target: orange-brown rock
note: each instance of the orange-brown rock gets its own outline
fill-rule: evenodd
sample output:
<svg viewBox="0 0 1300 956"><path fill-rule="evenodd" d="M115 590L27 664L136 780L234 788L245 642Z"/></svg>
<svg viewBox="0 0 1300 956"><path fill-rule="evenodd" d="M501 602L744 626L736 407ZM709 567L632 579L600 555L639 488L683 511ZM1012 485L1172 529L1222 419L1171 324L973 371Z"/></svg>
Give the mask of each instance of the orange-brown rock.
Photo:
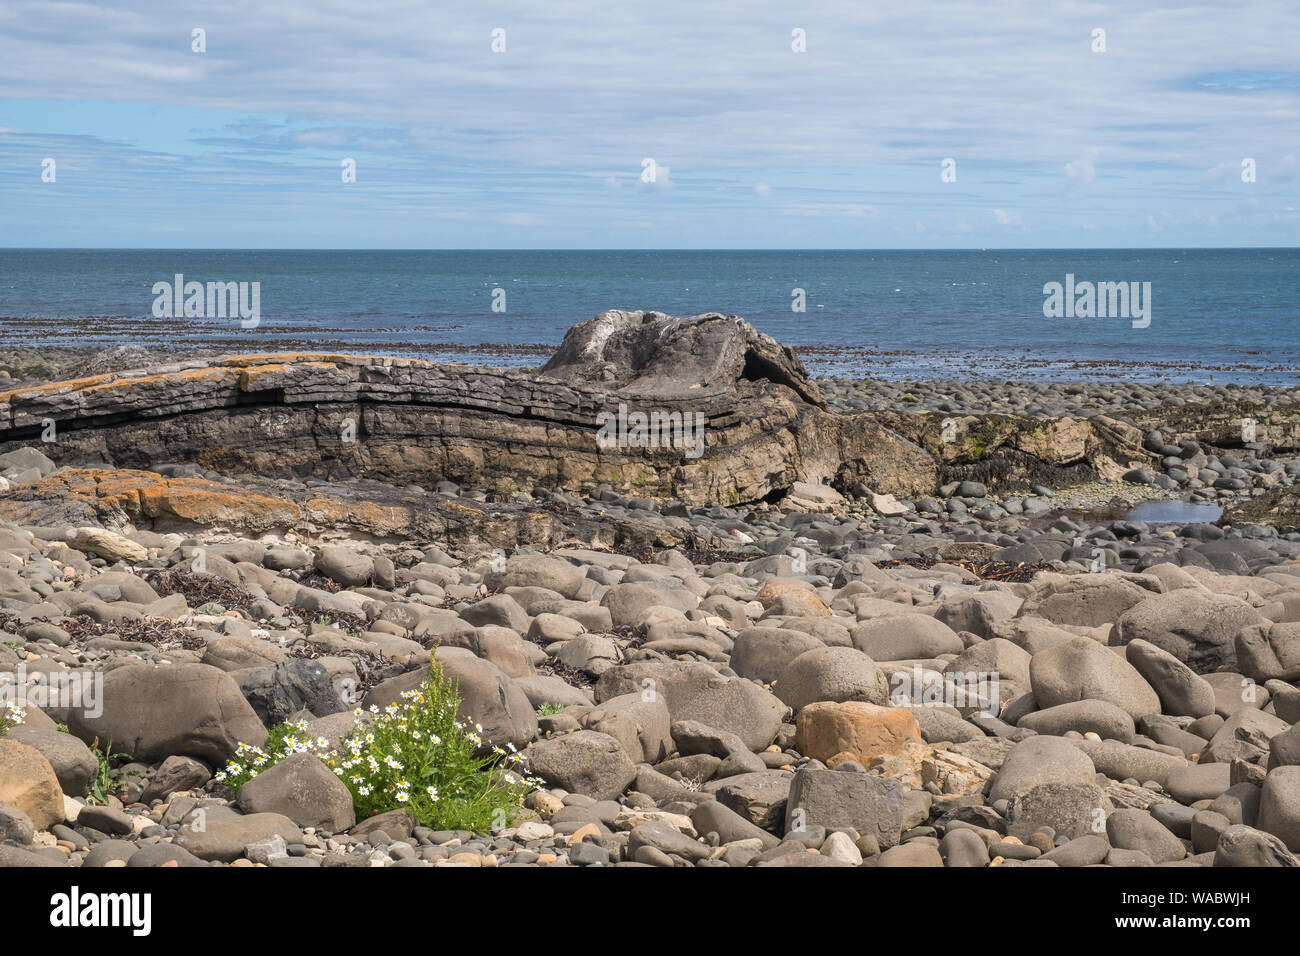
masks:
<svg viewBox="0 0 1300 956"><path fill-rule="evenodd" d="M904 708L883 707L859 701L811 703L801 709L796 720L796 750L805 756L827 762L833 758L842 763L846 752L866 767L877 757L894 755L902 751L910 743L922 743L919 725L910 711Z"/></svg>
<svg viewBox="0 0 1300 956"><path fill-rule="evenodd" d="M797 609L801 609L805 615L830 615L830 611L811 585L797 579L781 578L772 578L765 582L756 594L755 598L768 610L784 598L786 603L795 605Z"/></svg>
<svg viewBox="0 0 1300 956"><path fill-rule="evenodd" d="M423 494L372 483L339 482L332 497L313 492L294 495L256 478L227 483L198 478L168 477L140 469L68 469L34 482L16 486L0 500L0 519L28 526L126 526L184 533L210 528L252 534L291 531L308 538L328 528L378 538L431 540L457 551L525 545L547 549L570 546L607 550L618 545L676 547L686 542L681 533L613 516L571 515L552 505L491 504L443 495Z"/></svg>
<svg viewBox="0 0 1300 956"><path fill-rule="evenodd" d="M55 773L48 760L35 748L8 738L0 738L0 802L14 806L26 813L36 830L45 830L64 819L64 796Z"/></svg>

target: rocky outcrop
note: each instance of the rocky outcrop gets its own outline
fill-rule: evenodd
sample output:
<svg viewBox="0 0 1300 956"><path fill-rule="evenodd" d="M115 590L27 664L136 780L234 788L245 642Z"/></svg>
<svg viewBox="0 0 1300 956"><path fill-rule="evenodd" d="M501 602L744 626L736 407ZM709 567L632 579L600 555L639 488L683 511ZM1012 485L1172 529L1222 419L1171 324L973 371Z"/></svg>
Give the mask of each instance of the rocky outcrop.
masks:
<svg viewBox="0 0 1300 956"><path fill-rule="evenodd" d="M916 493L934 483L934 465L924 452L874 422L841 418L831 413L794 353L735 317L711 314L682 319L642 312L608 312L570 330L562 347L540 373L433 364L420 360L332 354L243 355L143 371L99 375L0 394L0 451L44 436L49 457L62 465L96 462L137 469L183 460L225 473L270 477L377 478L391 484L473 483L501 493L544 487L587 493L604 483L627 493L683 500L690 503L755 501L781 494L795 482L864 481L885 492Z"/></svg>
<svg viewBox="0 0 1300 956"><path fill-rule="evenodd" d="M970 478L996 488L1120 476L1127 469L1155 461L1138 428L1103 416L1085 419L984 415L945 420L933 415L892 412L834 413L794 352L737 317L711 313L681 319L653 312L610 311L572 327L554 356L539 370L504 370L432 363L414 359L321 353L238 355L86 377L0 393L0 454L36 442L58 466L96 466L152 471L167 463L188 462L222 474L270 479L371 479L388 485L429 487L443 480L504 495L541 488L591 495L603 484L630 496L733 505L782 498L798 482L854 492L911 497L932 493L941 481Z"/></svg>
<svg viewBox="0 0 1300 956"><path fill-rule="evenodd" d="M1255 522L1273 525L1282 533L1300 531L1300 489L1293 486L1273 490L1259 497L1246 500L1229 509L1226 517L1235 523Z"/></svg>
<svg viewBox="0 0 1300 956"><path fill-rule="evenodd" d="M670 547L690 543L689 533L608 516L580 515L549 503L487 503L451 496L409 491L370 481L323 483L324 487L294 490L264 479L245 479L234 485L200 478L170 477L144 470L68 468L33 483L17 485L0 500L0 520L43 528L92 525L144 528L160 532L214 528L249 534L290 531L308 536L331 529L364 538L428 540L458 550L527 547Z"/></svg>
<svg viewBox="0 0 1300 956"><path fill-rule="evenodd" d="M1143 433L1137 428L1101 414L1090 418L1036 418L1005 414L947 416L881 412L865 416L922 448L935 459L941 481L974 480L992 487L1014 487L1037 483L1059 486L1097 478L1118 479L1130 468L1149 465L1159 459L1142 446Z"/></svg>

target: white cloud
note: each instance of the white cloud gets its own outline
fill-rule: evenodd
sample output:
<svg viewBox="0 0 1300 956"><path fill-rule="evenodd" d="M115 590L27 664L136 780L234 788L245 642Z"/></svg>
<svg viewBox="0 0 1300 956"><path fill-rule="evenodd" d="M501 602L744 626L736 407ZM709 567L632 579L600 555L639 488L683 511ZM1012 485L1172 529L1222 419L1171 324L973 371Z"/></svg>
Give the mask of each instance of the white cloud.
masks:
<svg viewBox="0 0 1300 956"><path fill-rule="evenodd" d="M1170 239L1196 241L1173 227L1206 225L1188 209L1226 201L1198 179L1231 184L1240 173L1237 149L1259 161L1259 180L1247 190L1265 198L1255 225L1294 195L1296 92L1202 78L1292 64L1300 13L1293 0L1242 0L1231 17L1214 18L1208 7L1180 3L1142 9L1121 0L1089 0L1085 21L1017 0L991 12L977 0L945 3L940 30L928 5L882 9L848 0L827 0L800 11L800 25L816 40L805 55L789 53L790 12L774 5L696 4L681 0L615 5L593 18L587 0L553 0L457 13L409 0L170 1L164 18L142 0L7 0L0 4L0 87L6 100L0 147L0 241L21 242L53 212L80 243L95 245L94 224L140 222L136 245L183 210L232 222L207 241L247 241L248 221L305 222L309 242L327 217L317 188L338 182L337 156L355 156L363 176L339 201L357 205L386 240L393 224L463 212L489 227L503 205L537 210L555 242L591 237L591 225L679 211L692 241L875 245L909 237L920 220L934 237L950 238L961 219L977 223L971 242L1005 237L1062 244L1079 235L1084 218L1098 226L1090 238L1121 243L1154 202L1181 217L1164 223ZM90 205L54 211L31 174L31 157L58 156L60 183L86 189ZM1225 210L1216 240L1298 244L1295 229L1250 236L1244 216ZM671 159L683 181L661 166L653 187L638 181L646 154ZM940 185L936 159L959 157L960 183ZM1088 27L1105 23L1112 52L1090 53ZM796 236L788 228L807 208L827 217ZM509 31L509 53L492 54L489 33L499 25ZM191 53L189 30L205 27L208 53ZM625 205L646 192L663 200L633 214ZM337 218L350 228L358 212L349 205ZM1088 200L1060 209L1061 192ZM416 231L415 242L444 241Z"/></svg>
<svg viewBox="0 0 1300 956"><path fill-rule="evenodd" d="M1075 187L1086 187L1096 180L1096 173L1093 161L1099 153L1098 147L1092 147L1076 160L1066 163L1064 169L1068 181Z"/></svg>
<svg viewBox="0 0 1300 956"><path fill-rule="evenodd" d="M666 192L674 189L674 183L671 178L671 167L656 163L654 169L654 178L652 182L646 182L644 167L642 174L637 177L637 188L643 191L654 192Z"/></svg>

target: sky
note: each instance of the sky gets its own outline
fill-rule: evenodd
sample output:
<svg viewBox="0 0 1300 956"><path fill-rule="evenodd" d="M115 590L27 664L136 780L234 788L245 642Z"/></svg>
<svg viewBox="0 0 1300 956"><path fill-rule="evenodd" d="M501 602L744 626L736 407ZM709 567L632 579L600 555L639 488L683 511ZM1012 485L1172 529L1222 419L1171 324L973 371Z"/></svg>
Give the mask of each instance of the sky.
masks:
<svg viewBox="0 0 1300 956"><path fill-rule="evenodd" d="M875 2L811 0L801 4L683 0L643 3L351 0L188 2L5 0L0 6L0 246L200 248L1008 248L1296 246L1300 226L1300 5L1291 0L1221 3L1067 2Z"/></svg>

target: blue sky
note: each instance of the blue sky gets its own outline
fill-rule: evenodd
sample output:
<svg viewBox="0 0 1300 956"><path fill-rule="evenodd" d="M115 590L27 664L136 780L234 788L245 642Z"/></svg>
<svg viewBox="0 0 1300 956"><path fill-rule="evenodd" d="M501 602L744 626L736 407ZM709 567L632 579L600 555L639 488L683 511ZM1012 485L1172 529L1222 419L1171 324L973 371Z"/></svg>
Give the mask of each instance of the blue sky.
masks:
<svg viewBox="0 0 1300 956"><path fill-rule="evenodd" d="M1097 2L917 2L893 5L834 0L794 4L660 1L654 4L484 2L451 7L421 0L171 3L6 1L0 8L0 246L385 248L840 248L1294 246L1300 233L1300 10L1293 0L1250 0L1237 4ZM341 182L342 159L356 160L356 183ZM640 182L645 158L658 164L655 184ZM192 51L193 29L206 32L206 53ZM940 179L945 158L956 161L956 182ZM1240 178L1245 158L1255 160L1256 182ZM41 181L45 158L55 160L55 182ZM791 49L795 29L806 31L806 52ZM505 30L505 52L492 52L495 29ZM1094 52L1096 29L1105 30L1105 52Z"/></svg>

